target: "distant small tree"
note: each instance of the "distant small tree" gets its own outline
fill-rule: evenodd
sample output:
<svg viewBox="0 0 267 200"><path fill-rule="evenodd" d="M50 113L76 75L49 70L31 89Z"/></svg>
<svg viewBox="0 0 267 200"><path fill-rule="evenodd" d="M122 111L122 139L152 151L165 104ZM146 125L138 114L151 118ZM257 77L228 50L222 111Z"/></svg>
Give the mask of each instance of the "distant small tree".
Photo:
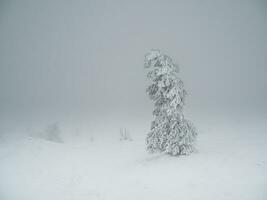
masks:
<svg viewBox="0 0 267 200"><path fill-rule="evenodd" d="M130 135L129 131L125 128L120 128L120 139L121 141L125 140L132 141L131 135Z"/></svg>
<svg viewBox="0 0 267 200"><path fill-rule="evenodd" d="M62 138L60 136L61 133L60 128L58 124L59 123L54 123L52 124L51 124L46 128L44 133L43 134L43 138L50 141L61 143L63 142Z"/></svg>
<svg viewBox="0 0 267 200"><path fill-rule="evenodd" d="M153 50L145 55L145 67L148 71L147 76L152 82L147 89L147 92L150 98L154 103L155 107L153 114L155 118L151 125L151 129L146 138L147 148L149 152L164 152L173 155L186 155L192 153L194 150L194 145L197 133L192 123L185 119L184 120L183 109L185 102L185 98L187 94L182 81L178 76L178 66L174 64L171 58L163 54L158 50Z"/></svg>

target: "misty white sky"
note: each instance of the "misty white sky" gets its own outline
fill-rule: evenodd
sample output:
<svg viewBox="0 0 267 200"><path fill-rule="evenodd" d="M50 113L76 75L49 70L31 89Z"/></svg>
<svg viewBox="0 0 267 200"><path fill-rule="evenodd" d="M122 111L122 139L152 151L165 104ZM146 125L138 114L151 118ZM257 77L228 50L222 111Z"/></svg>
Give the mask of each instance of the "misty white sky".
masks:
<svg viewBox="0 0 267 200"><path fill-rule="evenodd" d="M152 104L145 92L147 84L143 67L144 54L152 48L160 49L174 59L180 66L180 74L189 93L187 100L187 109L204 110L221 109L238 111L247 109L266 110L267 94L267 3L263 1L154 1L82 1L34 0L17 1L0 0L0 112L6 116L16 113L41 112L49 110L61 112L68 110L87 112L93 114L102 112L111 114L120 111L127 113L132 111L151 114Z"/></svg>

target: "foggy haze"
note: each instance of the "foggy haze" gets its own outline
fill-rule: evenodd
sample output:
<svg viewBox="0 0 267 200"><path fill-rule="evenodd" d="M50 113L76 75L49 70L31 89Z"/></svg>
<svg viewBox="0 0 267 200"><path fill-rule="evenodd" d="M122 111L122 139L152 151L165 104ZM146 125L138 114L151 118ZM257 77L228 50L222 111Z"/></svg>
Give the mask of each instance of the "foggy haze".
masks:
<svg viewBox="0 0 267 200"><path fill-rule="evenodd" d="M267 77L267 0L261 0L132 0L0 0L0 200L150 200L175 200L179 199L192 200L239 200L266 200L267 172ZM160 63L161 72L152 75L150 81L146 78L147 73L159 68ZM147 68L144 70L144 57L152 49L158 49L161 53L154 51L146 57ZM177 76L175 62L179 65L179 79ZM188 94L184 103L184 88ZM153 83L153 85L146 94L146 88ZM168 55L175 63L171 61L162 55ZM157 85L159 89L154 95Z"/></svg>
<svg viewBox="0 0 267 200"><path fill-rule="evenodd" d="M151 116L152 105L145 92L147 83L143 67L144 55L151 49L159 49L174 59L180 68L180 76L188 91L186 111L205 113L216 110L220 110L237 113L254 111L264 113L266 109L267 94L266 90L267 84L266 74L267 70L267 17L266 12L267 4L263 1L126 1L13 1L2 0L0 4L0 108L2 118L11 118L17 115L25 116L31 113L37 117L45 113L49 114L58 113L63 115L67 112L71 114L87 113L91 116L120 114L141 116L146 115Z"/></svg>

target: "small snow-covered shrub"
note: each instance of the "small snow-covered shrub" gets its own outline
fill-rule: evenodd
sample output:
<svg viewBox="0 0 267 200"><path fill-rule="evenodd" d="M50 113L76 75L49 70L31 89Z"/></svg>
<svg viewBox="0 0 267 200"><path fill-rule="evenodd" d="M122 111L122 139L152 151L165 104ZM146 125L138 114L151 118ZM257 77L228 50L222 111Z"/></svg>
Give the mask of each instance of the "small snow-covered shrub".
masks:
<svg viewBox="0 0 267 200"><path fill-rule="evenodd" d="M178 66L174 64L171 58L157 50L153 50L145 56L145 68L148 69L147 77L152 81L151 85L147 88L147 92L150 98L154 103L155 107L153 114L155 118L151 125L151 129L147 136L146 142L148 151L153 153L156 152L164 152L173 155L188 155L194 151L194 144L196 139L197 133L192 123L185 119L183 113L183 108L185 104L185 98L187 94L182 81L178 75Z"/></svg>
<svg viewBox="0 0 267 200"><path fill-rule="evenodd" d="M60 135L61 133L60 128L58 124L59 123L54 123L47 126L47 127L43 133L42 134L42 138L50 141L55 142L62 143L63 141Z"/></svg>
<svg viewBox="0 0 267 200"><path fill-rule="evenodd" d="M120 128L120 139L121 141L125 140L132 141L131 135L130 135L129 131L125 128Z"/></svg>
<svg viewBox="0 0 267 200"><path fill-rule="evenodd" d="M90 136L90 142L94 142L94 136Z"/></svg>

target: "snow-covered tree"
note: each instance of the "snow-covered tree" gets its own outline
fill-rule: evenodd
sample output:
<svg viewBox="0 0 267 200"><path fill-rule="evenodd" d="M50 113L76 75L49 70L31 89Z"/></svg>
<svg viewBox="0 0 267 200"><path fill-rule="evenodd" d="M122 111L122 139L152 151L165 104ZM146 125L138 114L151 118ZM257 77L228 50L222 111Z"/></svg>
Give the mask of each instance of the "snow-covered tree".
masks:
<svg viewBox="0 0 267 200"><path fill-rule="evenodd" d="M151 129L147 136L146 143L147 141L147 148L149 152L164 152L173 155L187 155L194 151L194 145L197 133L192 123L184 118L183 113L183 109L185 102L186 91L182 82L178 75L178 66L174 64L171 58L163 54L158 50L153 50L145 55L145 67L148 71L147 76L152 82L147 89L147 92L150 98L154 103L155 107L153 114L155 118L151 125Z"/></svg>

